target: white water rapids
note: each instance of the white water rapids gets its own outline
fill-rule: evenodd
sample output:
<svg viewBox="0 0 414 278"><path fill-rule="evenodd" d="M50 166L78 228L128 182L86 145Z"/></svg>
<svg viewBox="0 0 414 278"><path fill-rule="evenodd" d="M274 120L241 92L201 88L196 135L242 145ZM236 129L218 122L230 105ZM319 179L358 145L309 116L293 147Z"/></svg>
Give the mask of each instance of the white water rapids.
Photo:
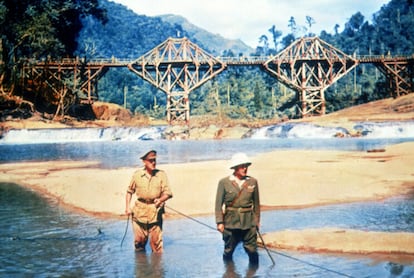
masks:
<svg viewBox="0 0 414 278"><path fill-rule="evenodd" d="M119 141L160 140L164 138L165 125L156 127L121 127L99 128L72 128L50 129L26 129L10 130L0 138L0 144L29 144L52 143L77 142L114 141ZM312 124L302 123L283 123L250 130L248 138L255 139L288 138L316 139L321 138L333 138L338 134L349 135L349 131L342 127L326 127ZM408 121L406 122L385 122L381 123L369 122L356 123L353 128L364 138L374 139L387 138L414 138L414 121Z"/></svg>

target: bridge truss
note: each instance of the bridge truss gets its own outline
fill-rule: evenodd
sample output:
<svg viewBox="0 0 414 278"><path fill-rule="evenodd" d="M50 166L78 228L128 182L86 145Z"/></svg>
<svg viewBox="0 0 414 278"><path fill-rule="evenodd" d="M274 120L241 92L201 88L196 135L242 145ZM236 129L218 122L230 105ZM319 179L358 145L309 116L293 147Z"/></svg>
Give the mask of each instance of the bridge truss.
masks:
<svg viewBox="0 0 414 278"><path fill-rule="evenodd" d="M130 70L166 93L167 97L167 120L169 123L184 122L188 122L190 115L189 96L190 92L197 88L224 70L226 65L222 62L209 54L193 43L186 38L180 39L170 38L127 66Z"/></svg>
<svg viewBox="0 0 414 278"><path fill-rule="evenodd" d="M370 59L375 66L385 75L388 82L387 88L391 96L395 98L414 92L414 59L407 59L403 57L378 57L374 59Z"/></svg>
<svg viewBox="0 0 414 278"><path fill-rule="evenodd" d="M276 56L263 57L225 58L214 57L186 38L170 38L134 61L124 61L116 59L90 61L86 62L79 59L64 59L60 61L50 61L27 63L23 68L23 88L28 91L39 92L48 95L51 99L50 103L57 105L57 113L65 114L70 105L77 103L92 103L98 96L97 85L98 81L110 67L127 67L134 73L159 89L166 93L167 99L166 117L170 124L188 123L190 116L189 94L203 84L212 79L228 67L232 65L241 66L259 65L287 86L294 90L297 94L299 116L303 117L325 114L325 90L334 83L354 68L360 63L372 63L384 74L387 79L391 96L396 97L414 92L414 57L353 57L348 55L317 37L300 38Z"/></svg>
<svg viewBox="0 0 414 278"><path fill-rule="evenodd" d="M33 64L29 63L24 65L23 70L23 86L26 90L36 92L42 91L44 98L48 99L50 103L57 106L55 116L59 114L65 115L70 106L75 103L84 103L89 104L98 99L98 92L97 88L98 80L107 72L108 67L100 63L86 63L78 58L76 59L64 59L61 61L50 61L40 62Z"/></svg>
<svg viewBox="0 0 414 278"><path fill-rule="evenodd" d="M324 93L327 88L354 68L359 63L355 59L316 37L309 37L299 39L273 58L264 63L265 68L274 75L283 83L298 93L299 108L300 116L305 117L311 115L320 115L325 114L325 98Z"/></svg>

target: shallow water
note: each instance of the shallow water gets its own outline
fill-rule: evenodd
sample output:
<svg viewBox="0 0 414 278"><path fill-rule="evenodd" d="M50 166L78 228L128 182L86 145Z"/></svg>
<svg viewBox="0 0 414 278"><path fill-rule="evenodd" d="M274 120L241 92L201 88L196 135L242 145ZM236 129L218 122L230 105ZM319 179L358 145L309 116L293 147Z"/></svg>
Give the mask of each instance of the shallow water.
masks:
<svg viewBox="0 0 414 278"><path fill-rule="evenodd" d="M164 247L166 252L161 255L152 255L149 250L144 254L136 254L132 245L132 233L130 225L122 247L121 242L126 226L126 220L102 219L75 214L64 210L55 199L39 197L36 193L16 185L0 183L0 277L254 277L414 277L414 258L386 257L371 259L365 256L349 256L333 254L309 254L277 250L270 253L276 262L274 267L265 250L260 250L260 267L255 270L249 268L247 257L240 245L235 253L234 265L224 266L221 257L223 247L220 234L215 231L214 217L210 216L197 218L203 225L189 219L169 220L165 221ZM163 140L124 142L114 141L100 142L31 144L0 144L0 163L22 161L84 160L101 162L103 167L113 168L133 166L139 162L138 155L152 147L159 151L159 163L174 163L229 158L233 152L242 150L251 155L281 149L308 149L365 150L385 147L390 144L409 141L414 139L372 139L350 138L346 139L297 139L198 141L167 141ZM324 206L302 209L267 211L262 213L261 233L287 229L316 228L329 226L377 231L405 231L414 232L414 196L408 198L395 198L381 202L367 202Z"/></svg>
<svg viewBox="0 0 414 278"><path fill-rule="evenodd" d="M157 140L145 141L117 141L62 143L32 144L0 144L0 163L26 161L72 160L97 161L102 162L102 167L112 168L133 166L140 163L139 156L150 149L156 149L158 153L158 164L190 162L199 161L229 159L234 152L243 151L251 155L277 150L296 149L317 150L321 149L326 150L363 151L383 148L388 145L410 141L414 141L414 138L379 138L375 139L359 138L301 139L281 139L275 138L273 139L196 140L180 141Z"/></svg>
<svg viewBox="0 0 414 278"><path fill-rule="evenodd" d="M132 232L129 226L122 248L121 243L126 227L126 220L101 219L74 214L63 210L55 199L45 199L33 192L16 185L1 183L0 188L0 237L0 277L242 277L414 277L414 258L405 262L392 261L388 258L376 261L363 256L343 256L332 254L307 254L277 250L270 254L277 264L273 266L268 255L262 248L259 253L260 265L257 270L249 269L247 257L240 245L234 255L234 264L229 266L224 265L221 258L222 250L221 236L214 229L214 220L212 216L197 218L203 225L187 218L165 221L164 229L165 253L161 255L153 255L149 250L144 254L134 252L132 244ZM331 226L360 229L394 231L402 230L414 231L414 199L396 198L382 202L359 203L327 206L306 209L271 211L263 212L261 233L288 228L297 228Z"/></svg>

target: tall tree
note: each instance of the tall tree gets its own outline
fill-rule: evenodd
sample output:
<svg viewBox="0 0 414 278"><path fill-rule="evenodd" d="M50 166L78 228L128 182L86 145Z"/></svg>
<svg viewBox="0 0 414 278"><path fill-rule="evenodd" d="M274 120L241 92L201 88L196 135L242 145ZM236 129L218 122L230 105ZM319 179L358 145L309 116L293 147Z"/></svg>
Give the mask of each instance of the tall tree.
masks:
<svg viewBox="0 0 414 278"><path fill-rule="evenodd" d="M99 7L99 0L0 0L0 10L2 21L0 28L0 33L2 48L2 65L0 69L1 83L0 92L10 95L17 94L33 102L40 111L52 113L56 116L60 114L66 114L69 110L69 106L75 101L77 92L67 89L57 92L51 88L45 89L42 83L32 83L32 88L29 94L23 89L16 89L20 83L20 65L29 59L42 59L57 58L65 56L72 56L77 47L77 38L82 26L81 19L86 16L93 15L105 23L105 11Z"/></svg>
<svg viewBox="0 0 414 278"><path fill-rule="evenodd" d="M254 96L253 101L254 99L254 105L256 112L260 111L263 107L263 99L261 95L261 91L259 87L259 85L256 81L254 88Z"/></svg>
<svg viewBox="0 0 414 278"><path fill-rule="evenodd" d="M334 29L335 35L338 35L339 34L339 30L340 26L339 24L335 24Z"/></svg>
<svg viewBox="0 0 414 278"><path fill-rule="evenodd" d="M262 43L263 45L263 53L261 54L266 55L268 54L269 45L268 38L266 35L262 35L259 39L259 43Z"/></svg>
<svg viewBox="0 0 414 278"><path fill-rule="evenodd" d="M47 1L39 0L24 0L20 1L8 0L1 0L6 9L5 18L5 24L1 25L0 30L1 34L6 40L10 51L13 51L17 58L22 56L29 57L47 55L57 56L64 55L70 55L76 50L77 46L76 39L82 27L81 18L90 15L94 16L105 22L105 11L99 8L98 0L72 0L68 1L64 0L51 0Z"/></svg>
<svg viewBox="0 0 414 278"><path fill-rule="evenodd" d="M82 27L81 18L91 14L105 23L105 11L99 8L99 4L98 0L5 0L0 0L0 12L3 16L1 17L3 21L0 27L0 34L2 39L3 49L3 60L6 64L6 69L12 71L14 66L20 59L29 58L34 58L61 57L65 55L72 55L77 47L76 39Z"/></svg>
<svg viewBox="0 0 414 278"><path fill-rule="evenodd" d="M295 35L295 34L297 30L297 26L295 18L292 16L291 16L288 23L288 27L289 27L292 34Z"/></svg>
<svg viewBox="0 0 414 278"><path fill-rule="evenodd" d="M316 22L313 17L307 15L306 18L306 22L308 26L309 33L307 34L310 36L314 36L314 35L311 30L313 24L314 25Z"/></svg>
<svg viewBox="0 0 414 278"><path fill-rule="evenodd" d="M345 30L344 30L347 34L348 36L352 36L357 32L359 31L364 22L364 16L360 13L362 12L358 12L351 16L351 17L347 23L345 25Z"/></svg>
<svg viewBox="0 0 414 278"><path fill-rule="evenodd" d="M273 26L269 29L269 31L272 35L272 36L274 47L276 54L278 51L278 40L280 36L281 38L282 32L282 31L276 29L275 25L271 25Z"/></svg>

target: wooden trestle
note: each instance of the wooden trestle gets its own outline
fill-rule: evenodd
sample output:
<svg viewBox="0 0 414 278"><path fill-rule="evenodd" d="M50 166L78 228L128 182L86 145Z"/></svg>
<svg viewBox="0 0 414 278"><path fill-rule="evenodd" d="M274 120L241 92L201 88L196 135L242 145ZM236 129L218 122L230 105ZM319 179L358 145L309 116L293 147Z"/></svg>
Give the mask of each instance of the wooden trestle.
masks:
<svg viewBox="0 0 414 278"><path fill-rule="evenodd" d="M372 63L384 74L389 84L390 96L397 97L414 92L414 55L407 57L391 57L387 56L361 57L349 56L338 49L316 37L308 37L299 39L275 56L259 57L228 58L214 57L206 52L186 38L170 38L136 60L130 61L123 61L116 58L90 61L86 62L80 59L64 59L60 61L27 62L23 68L23 88L29 91L41 87L42 94L46 89L56 98L57 113L65 114L70 104L83 102L91 103L98 98L97 83L110 67L127 67L134 73L164 92L167 97L167 121L171 124L177 124L188 123L190 116L189 94L201 85L215 77L229 66L249 66L254 65L263 66L268 72L297 93L298 111L301 117L326 114L324 91L339 79L361 63Z"/></svg>
<svg viewBox="0 0 414 278"><path fill-rule="evenodd" d="M320 115L325 114L326 109L324 91L331 85L354 68L358 64L357 60L347 55L338 49L316 37L308 37L299 39L273 58L267 61L264 65L266 69L277 77L283 83L298 93L299 109L299 114L303 117L311 115Z"/></svg>
<svg viewBox="0 0 414 278"><path fill-rule="evenodd" d="M128 65L130 70L166 93L167 97L167 121L172 124L185 122L188 123L190 115L189 93L211 79L225 69L225 64L216 58L212 56L190 41L187 38L179 39L170 38L152 50Z"/></svg>
<svg viewBox="0 0 414 278"><path fill-rule="evenodd" d="M390 95L395 98L412 93L414 92L414 54L411 58L403 57L392 57L388 55L386 56L382 56L364 57L360 59L359 63L372 63L385 75L388 82L388 86L387 88Z"/></svg>
<svg viewBox="0 0 414 278"><path fill-rule="evenodd" d="M99 79L107 72L108 68L104 63L86 63L78 57L74 59L64 59L60 61L47 61L32 63L26 63L23 68L22 80L25 90L38 92L40 87L44 94L49 94L48 99L57 106L56 116L57 114L65 115L70 106L75 103L86 103L91 104L93 101L98 99L98 95L97 84Z"/></svg>

